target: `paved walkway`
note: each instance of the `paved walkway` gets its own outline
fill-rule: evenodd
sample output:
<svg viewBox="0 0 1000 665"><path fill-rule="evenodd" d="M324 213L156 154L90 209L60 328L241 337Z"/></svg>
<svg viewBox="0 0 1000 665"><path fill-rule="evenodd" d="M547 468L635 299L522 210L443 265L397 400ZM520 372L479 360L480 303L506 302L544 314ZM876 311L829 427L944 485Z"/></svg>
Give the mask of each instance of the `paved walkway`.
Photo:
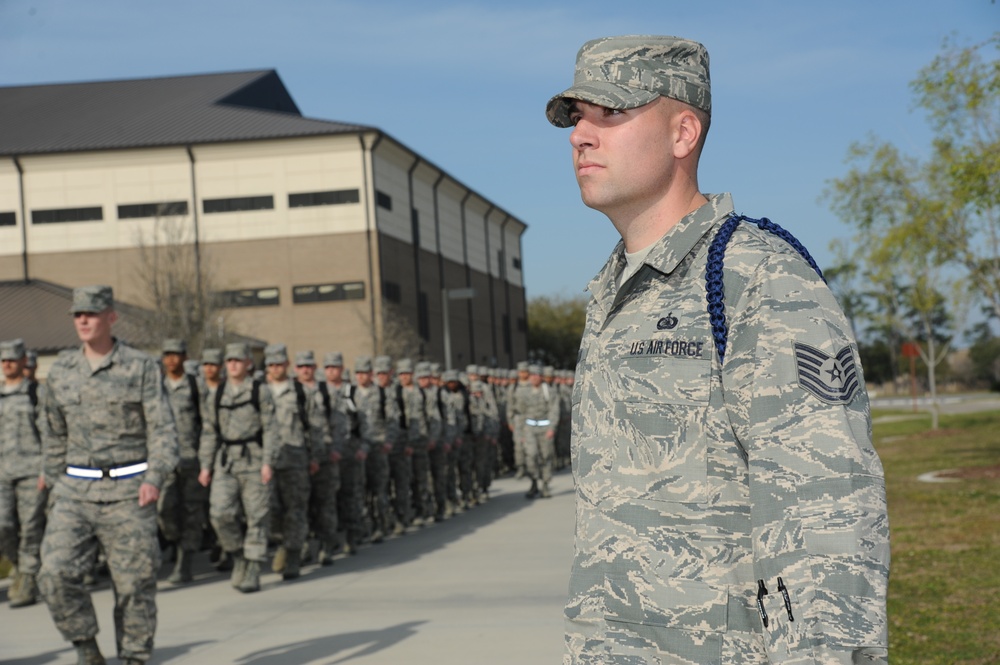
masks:
<svg viewBox="0 0 1000 665"><path fill-rule="evenodd" d="M562 472L553 481L554 498L527 502L523 497L527 482L507 478L495 482L492 501L446 521L364 549L356 557L338 557L333 567L305 566L302 579L286 583L268 570L259 593L244 595L230 588L226 577L209 570L206 553L199 556L194 584L175 588L162 580L170 571L164 566L158 597L159 619L153 663L208 665L332 665L340 662L355 665L550 665L562 662L562 615L572 554L574 507L570 475ZM75 652L59 636L44 604L13 610L5 604L5 588L0 593L0 663L7 665L73 665ZM106 656L115 656L111 589L105 580L93 594L102 630L97 639Z"/></svg>

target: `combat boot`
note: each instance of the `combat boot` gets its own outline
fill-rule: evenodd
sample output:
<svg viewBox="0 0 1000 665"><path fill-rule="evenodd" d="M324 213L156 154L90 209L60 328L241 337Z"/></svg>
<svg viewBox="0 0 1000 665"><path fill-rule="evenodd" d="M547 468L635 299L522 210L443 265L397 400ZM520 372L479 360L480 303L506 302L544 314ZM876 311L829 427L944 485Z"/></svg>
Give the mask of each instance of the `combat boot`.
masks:
<svg viewBox="0 0 1000 665"><path fill-rule="evenodd" d="M286 581L296 579L300 576L300 551L288 551L287 556L286 564L281 578Z"/></svg>
<svg viewBox="0 0 1000 665"><path fill-rule="evenodd" d="M402 522L397 521L393 529L393 535L398 537L405 534L405 528Z"/></svg>
<svg viewBox="0 0 1000 665"><path fill-rule="evenodd" d="M305 564L310 563L313 559L313 545L311 540L306 539L301 549L300 560L300 564Z"/></svg>
<svg viewBox="0 0 1000 665"><path fill-rule="evenodd" d="M259 591L260 587L260 563L256 561L248 561L244 560L243 569L244 567L244 573L241 581L237 588L240 592L249 593Z"/></svg>
<svg viewBox="0 0 1000 665"><path fill-rule="evenodd" d="M29 606L37 603L38 590L36 582L35 575L26 573L17 573L14 583L8 592L9 604L10 608L16 608Z"/></svg>
<svg viewBox="0 0 1000 665"><path fill-rule="evenodd" d="M231 585L235 588L239 589L243 582L246 573L247 563L242 554L242 551L232 554L233 564L231 578Z"/></svg>
<svg viewBox="0 0 1000 665"><path fill-rule="evenodd" d="M95 639L91 638L86 640L77 640L72 642L77 652L77 665L106 665L106 661L100 651Z"/></svg>
<svg viewBox="0 0 1000 665"><path fill-rule="evenodd" d="M280 546L275 553L272 562L272 571L276 573L282 573L286 568L288 556L288 552L284 546Z"/></svg>
<svg viewBox="0 0 1000 665"><path fill-rule="evenodd" d="M334 562L334 554L337 550L337 545L334 543L327 543L323 545L318 554L318 561L321 566L331 566Z"/></svg>
<svg viewBox="0 0 1000 665"><path fill-rule="evenodd" d="M541 498L551 498L551 494L550 492L548 483L544 482L542 486L540 494Z"/></svg>
<svg viewBox="0 0 1000 665"><path fill-rule="evenodd" d="M531 486L529 490L525 495L526 499L533 499L537 497L539 493L537 481L533 479Z"/></svg>
<svg viewBox="0 0 1000 665"><path fill-rule="evenodd" d="M191 582L193 578L192 571L192 558L194 553L186 550L178 550L177 558L175 566L167 581L172 584L181 584Z"/></svg>

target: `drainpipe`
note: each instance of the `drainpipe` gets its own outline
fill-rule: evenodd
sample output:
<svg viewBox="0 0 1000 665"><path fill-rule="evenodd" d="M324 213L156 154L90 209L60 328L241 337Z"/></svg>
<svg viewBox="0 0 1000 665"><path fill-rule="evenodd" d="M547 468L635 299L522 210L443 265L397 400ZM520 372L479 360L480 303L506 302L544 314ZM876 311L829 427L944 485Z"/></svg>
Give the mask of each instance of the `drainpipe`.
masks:
<svg viewBox="0 0 1000 665"><path fill-rule="evenodd" d="M421 318L420 302L421 286L420 255L419 228L419 219L417 219L416 230L414 234L414 216L415 212L414 199L413 174L423 159L418 154L408 171L408 181L409 207L411 227L411 234L413 241L413 253L415 280L417 317L418 319L418 329ZM429 314L425 312L425 321ZM429 321L426 322L429 327Z"/></svg>
<svg viewBox="0 0 1000 665"><path fill-rule="evenodd" d="M491 261L490 239L489 226L490 226L489 219L490 215L495 208L495 206L491 204L484 216L484 235L486 262L486 273L489 292L489 305L490 309L489 316L490 320L492 352L495 360L496 352L495 315L494 310L493 287L493 280L491 272L489 268Z"/></svg>
<svg viewBox="0 0 1000 665"><path fill-rule="evenodd" d="M191 144L185 147L190 163L191 190L192 198L192 215L194 231L194 247L196 271L196 289L198 294L199 302L203 299L202 268L200 246L200 220L199 216L196 178L195 159ZM204 302L200 302L202 308L204 308Z"/></svg>
<svg viewBox="0 0 1000 665"><path fill-rule="evenodd" d="M441 171L432 188L434 211L435 245L435 250L437 254L437 258L439 278L439 292L444 285L444 275L443 256L441 251L440 236L440 220L439 207L438 188L445 177L445 173Z"/></svg>
<svg viewBox="0 0 1000 665"><path fill-rule="evenodd" d="M506 367L512 365L512 354L513 340L510 327L510 306L509 283L507 276L507 264L508 258L506 248L506 227L512 218L507 214L501 226L501 259L499 273L504 289L504 304L507 324L505 331L506 335L505 339L510 343L510 350L505 350L507 357Z"/></svg>
<svg viewBox="0 0 1000 665"><path fill-rule="evenodd" d="M26 284L30 281L28 255L27 236L27 222L25 205L24 184L24 172L18 156L11 157L19 175L19 190L22 244L22 260L23 280Z"/></svg>
<svg viewBox="0 0 1000 665"><path fill-rule="evenodd" d="M359 134L359 140L362 150L362 167L365 214L365 221L368 273L371 331L373 355L377 355L379 351L376 317L376 295L373 260L372 214L374 205L369 196L368 177L370 164L371 182L371 191L374 192L375 187L374 164L374 151L381 142L384 136L380 131L370 147L366 145L363 134Z"/></svg>
<svg viewBox="0 0 1000 665"><path fill-rule="evenodd" d="M465 287L471 287L471 277L468 259L467 234L466 223L466 203L473 193L468 189L466 195L464 196L460 205L460 219L462 227L463 262L465 271ZM467 301L467 315L469 319L468 331L470 344L470 362L474 362L475 356L475 351L474 328L472 318L472 298Z"/></svg>

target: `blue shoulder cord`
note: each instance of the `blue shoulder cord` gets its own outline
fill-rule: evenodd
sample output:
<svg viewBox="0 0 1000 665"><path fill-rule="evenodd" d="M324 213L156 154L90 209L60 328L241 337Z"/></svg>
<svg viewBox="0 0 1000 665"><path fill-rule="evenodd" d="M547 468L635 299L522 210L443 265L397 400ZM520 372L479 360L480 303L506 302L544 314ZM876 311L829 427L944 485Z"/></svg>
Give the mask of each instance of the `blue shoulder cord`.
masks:
<svg viewBox="0 0 1000 665"><path fill-rule="evenodd" d="M789 232L767 218L755 219L733 213L722 225L716 234L709 248L706 270L706 294L714 341L721 363L724 359L728 335L728 327L726 321L723 284L724 257L726 248L740 221L750 222L784 240L799 253L825 282L822 272L805 247Z"/></svg>

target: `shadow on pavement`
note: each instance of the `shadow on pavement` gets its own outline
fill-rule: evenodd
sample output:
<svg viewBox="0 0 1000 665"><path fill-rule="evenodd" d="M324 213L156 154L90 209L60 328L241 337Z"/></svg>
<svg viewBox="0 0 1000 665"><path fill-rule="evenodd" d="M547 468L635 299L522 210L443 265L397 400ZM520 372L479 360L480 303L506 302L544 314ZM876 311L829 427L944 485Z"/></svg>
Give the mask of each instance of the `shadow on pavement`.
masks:
<svg viewBox="0 0 1000 665"><path fill-rule="evenodd" d="M251 653L235 661L240 665L300 665L321 661L326 665L332 665L371 655L388 648L416 634L416 628L426 622L416 621L380 629L334 635L276 646L268 649ZM364 647L355 653L336 658L337 654L359 648Z"/></svg>
<svg viewBox="0 0 1000 665"><path fill-rule="evenodd" d="M68 646L65 648L51 651L37 655L9 660L4 660L0 661L5 665L43 665L54 662L60 659L62 655L73 650Z"/></svg>

